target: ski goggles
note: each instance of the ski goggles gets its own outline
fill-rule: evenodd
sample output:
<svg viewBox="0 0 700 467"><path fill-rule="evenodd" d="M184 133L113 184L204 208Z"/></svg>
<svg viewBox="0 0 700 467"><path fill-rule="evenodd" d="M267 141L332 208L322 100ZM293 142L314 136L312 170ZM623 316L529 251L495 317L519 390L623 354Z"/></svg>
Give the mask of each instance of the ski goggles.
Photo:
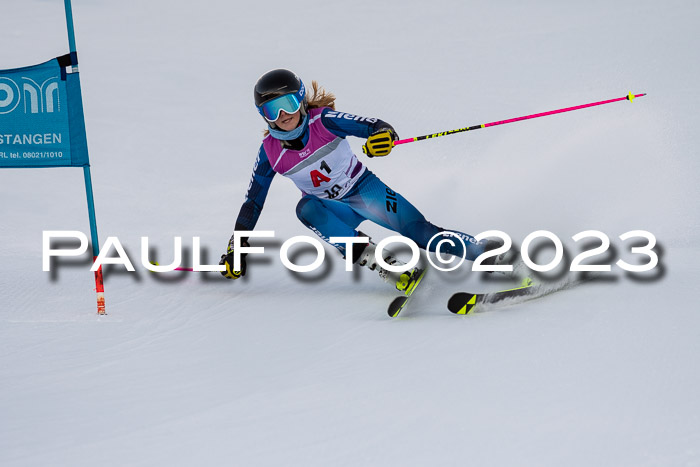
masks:
<svg viewBox="0 0 700 467"><path fill-rule="evenodd" d="M294 114L301 108L301 102L296 94L287 94L282 96L281 96L264 103L257 108L259 112L268 122L273 122L280 118L280 113L283 111L289 114Z"/></svg>

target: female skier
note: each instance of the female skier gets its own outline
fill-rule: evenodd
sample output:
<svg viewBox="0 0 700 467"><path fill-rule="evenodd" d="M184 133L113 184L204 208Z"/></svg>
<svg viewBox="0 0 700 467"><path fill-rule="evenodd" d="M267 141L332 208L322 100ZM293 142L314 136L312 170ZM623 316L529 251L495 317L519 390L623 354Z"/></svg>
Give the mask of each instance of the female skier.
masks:
<svg viewBox="0 0 700 467"><path fill-rule="evenodd" d="M362 151L370 157L386 156L390 153L397 135L393 127L380 119L362 117L335 110L335 97L312 82L312 94L309 98L304 84L292 71L277 68L262 75L254 86L254 103L268 126L254 166L251 182L235 224L235 230L253 231L261 212L273 177L278 173L291 179L303 193L295 212L302 223L345 255L351 255L353 263L378 271L380 277L408 295L420 279L423 270L414 268L404 273L389 272L376 264L374 242L355 244L347 252L345 244L330 243L330 237L367 237L355 228L366 219L411 239L424 250L430 239L445 230L432 224L405 198L388 187L359 161L346 139L348 135L367 139ZM465 241L466 252L459 241L449 248L441 248L442 252L472 260L485 251L487 243L492 250L490 241L477 242L471 235L451 230ZM235 271L233 257L234 239L232 235L226 254L222 255L220 263L227 269L221 274L230 279L237 279L246 273L245 253L241 253L241 269ZM384 260L388 265L401 264L385 249ZM240 243L248 246L246 237Z"/></svg>

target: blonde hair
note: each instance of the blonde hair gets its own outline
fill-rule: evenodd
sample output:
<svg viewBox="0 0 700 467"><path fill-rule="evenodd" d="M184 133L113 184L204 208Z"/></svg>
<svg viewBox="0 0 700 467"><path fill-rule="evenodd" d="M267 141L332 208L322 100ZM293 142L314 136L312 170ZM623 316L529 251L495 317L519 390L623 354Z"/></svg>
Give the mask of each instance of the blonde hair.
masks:
<svg viewBox="0 0 700 467"><path fill-rule="evenodd" d="M308 98L308 107L309 109L325 107L329 107L333 110L335 110L335 95L320 87L316 80L312 80L311 87L311 94Z"/></svg>
<svg viewBox="0 0 700 467"><path fill-rule="evenodd" d="M335 111L335 95L332 93L327 91L319 85L317 81L312 80L310 93L307 96L308 109L313 109L317 108L328 107ZM264 133L265 138L269 134L269 130L265 128Z"/></svg>

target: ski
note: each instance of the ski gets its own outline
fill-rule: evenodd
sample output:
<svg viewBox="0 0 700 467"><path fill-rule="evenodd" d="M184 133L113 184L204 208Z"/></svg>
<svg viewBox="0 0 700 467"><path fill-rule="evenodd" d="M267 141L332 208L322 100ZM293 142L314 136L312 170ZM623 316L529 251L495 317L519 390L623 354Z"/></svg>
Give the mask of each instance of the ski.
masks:
<svg viewBox="0 0 700 467"><path fill-rule="evenodd" d="M493 292L483 293L477 293L459 292L452 295L448 302L447 308L453 313L461 315L472 314L479 304L494 304L510 298L526 296L539 296L543 288L541 285L535 285L531 279L526 278L521 286L511 289Z"/></svg>
<svg viewBox="0 0 700 467"><path fill-rule="evenodd" d="M397 297L391 302L387 310L388 315L393 318L399 315L399 314L408 304L413 294L425 275L427 269L416 268L413 275L418 277L410 283L405 294Z"/></svg>
<svg viewBox="0 0 700 467"><path fill-rule="evenodd" d="M592 276L578 279L570 278L554 283L541 283L535 284L531 278L525 278L520 286L512 289L485 293L477 293L459 292L452 295L447 304L448 309L453 313L461 315L465 315L474 313L480 304L487 305L496 304L520 297L524 297L522 301L542 297L562 290L571 288L591 279Z"/></svg>

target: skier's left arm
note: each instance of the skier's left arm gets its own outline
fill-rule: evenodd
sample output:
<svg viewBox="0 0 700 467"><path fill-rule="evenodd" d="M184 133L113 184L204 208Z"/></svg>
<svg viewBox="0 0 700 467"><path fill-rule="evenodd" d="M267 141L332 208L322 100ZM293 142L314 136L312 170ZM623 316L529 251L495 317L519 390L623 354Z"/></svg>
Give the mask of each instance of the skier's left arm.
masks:
<svg viewBox="0 0 700 467"><path fill-rule="evenodd" d="M393 142L398 139L398 135L392 126L388 123L377 118L369 118L332 110L328 108L321 113L322 123L329 131L337 136L344 138L348 136L354 136L368 139L363 146L363 152L371 157L388 155L393 147Z"/></svg>

